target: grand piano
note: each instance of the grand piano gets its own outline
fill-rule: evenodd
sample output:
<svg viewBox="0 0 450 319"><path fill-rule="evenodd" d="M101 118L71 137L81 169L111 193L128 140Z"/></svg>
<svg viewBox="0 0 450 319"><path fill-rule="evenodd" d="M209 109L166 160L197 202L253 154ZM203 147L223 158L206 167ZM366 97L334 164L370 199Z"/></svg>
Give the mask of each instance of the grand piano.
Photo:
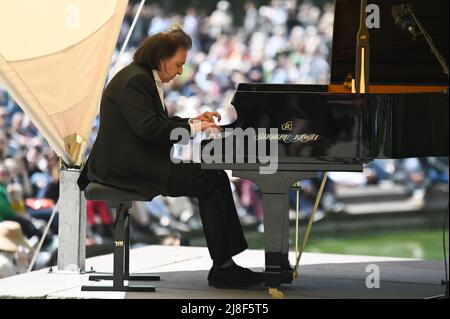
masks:
<svg viewBox="0 0 450 319"><path fill-rule="evenodd" d="M275 174L261 174L260 168L268 163L262 163L245 147L230 156L223 151L219 161L202 163L202 169L223 169L232 171L233 176L249 179L257 185L262 193L264 213L265 283L273 297L283 296L278 289L282 284L291 283L296 275L288 259L289 242L288 193L293 184L304 179L316 177L318 172L339 171L362 172L364 164L375 159L441 156L448 156L449 129L448 80L424 38L419 35L414 41L409 33L396 27L390 8L405 2L401 0L370 0L380 8L380 28L368 29L369 39L370 61L365 61L370 69L365 93L353 93L350 79L355 77L359 64L357 36L361 26L362 16L361 5L366 1L354 0L336 0L335 10L330 85L272 84L242 83L238 85L233 101L237 114L237 120L225 128L265 130L269 134L257 135L277 140L278 151L274 159L279 163ZM410 1L416 14L432 37L437 48L448 62L448 0ZM225 139L233 138L233 134L225 134L223 138L205 142L203 148L219 142L225 145ZM279 135L269 135L270 128L278 130ZM311 137L302 140L301 136Z"/></svg>

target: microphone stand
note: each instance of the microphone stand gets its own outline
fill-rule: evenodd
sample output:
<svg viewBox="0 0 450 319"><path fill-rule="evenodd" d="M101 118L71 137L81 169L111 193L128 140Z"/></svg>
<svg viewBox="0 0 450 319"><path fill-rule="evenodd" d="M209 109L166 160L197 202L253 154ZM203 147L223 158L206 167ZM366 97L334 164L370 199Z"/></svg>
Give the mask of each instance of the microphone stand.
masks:
<svg viewBox="0 0 450 319"><path fill-rule="evenodd" d="M426 40L431 50L437 59L441 66L443 70L444 74L446 74L447 78L449 77L449 72L448 67L444 58L439 52L433 42L431 37L422 24L418 19L414 13L411 4L402 4L403 9L411 16L419 28L422 34ZM440 285L445 286L445 294L427 298L428 299L449 299L449 282L446 277L444 281L443 279ZM449 209L447 206L447 213L445 217L444 228L447 223L447 218L449 213ZM447 276L447 260L444 260L446 271ZM446 90L446 91L448 95L448 90ZM444 245L444 250L446 249ZM445 255L445 250L444 254Z"/></svg>
<svg viewBox="0 0 450 319"><path fill-rule="evenodd" d="M449 70L445 60L439 52L433 42L431 37L414 13L410 4L402 4L402 6L407 13L409 13L419 28L429 45L431 50L432 51L439 62L443 70L444 74L446 74L447 78L449 77Z"/></svg>
<svg viewBox="0 0 450 319"><path fill-rule="evenodd" d="M444 58L439 52L433 42L431 37L422 24L418 19L414 13L410 4L403 4L402 6L407 13L411 16L419 28L422 34L426 40L431 50L437 59L441 66L443 70L444 74L446 74L447 78L449 77L449 72L448 67ZM445 294L428 298L429 299L439 299L443 298L448 299L449 297L449 282L447 278L440 283L445 287ZM447 265L447 261L444 259L445 265ZM448 206L447 209L447 213L446 218L448 215ZM444 225L445 228L446 221ZM447 218L444 219L447 220Z"/></svg>

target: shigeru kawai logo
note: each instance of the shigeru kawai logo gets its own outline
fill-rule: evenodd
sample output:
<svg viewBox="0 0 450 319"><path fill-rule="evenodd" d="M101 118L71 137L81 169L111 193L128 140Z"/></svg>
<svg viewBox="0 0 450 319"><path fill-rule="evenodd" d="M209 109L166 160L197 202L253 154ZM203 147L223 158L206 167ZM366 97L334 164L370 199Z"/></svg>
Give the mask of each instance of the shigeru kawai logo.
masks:
<svg viewBox="0 0 450 319"><path fill-rule="evenodd" d="M279 134L278 133L272 134L274 133L259 132L256 136L255 140L262 140L281 141L285 143L302 143L315 142L319 140L319 135L314 133L292 134L287 133ZM293 121L287 121L281 125L281 131L293 131Z"/></svg>
<svg viewBox="0 0 450 319"><path fill-rule="evenodd" d="M287 122L281 125L281 129L284 131L292 131L293 127L293 125L292 121L287 121Z"/></svg>
<svg viewBox="0 0 450 319"><path fill-rule="evenodd" d="M302 134L277 134L261 132L256 136L256 140L262 140L281 141L287 143L303 143L314 142L319 140L319 135L317 134L310 134L306 133Z"/></svg>

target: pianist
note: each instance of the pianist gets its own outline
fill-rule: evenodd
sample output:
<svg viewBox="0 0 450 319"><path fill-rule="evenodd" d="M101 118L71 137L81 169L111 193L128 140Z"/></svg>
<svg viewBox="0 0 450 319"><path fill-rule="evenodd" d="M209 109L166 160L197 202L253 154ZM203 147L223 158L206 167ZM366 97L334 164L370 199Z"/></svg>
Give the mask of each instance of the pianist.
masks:
<svg viewBox="0 0 450 319"><path fill-rule="evenodd" d="M175 163L171 161L170 150L174 142L170 138L171 131L177 128L184 128L194 135L196 130L203 131L213 128L219 129L214 122L214 116L220 120L220 115L216 112L206 112L195 118L201 125L192 125L192 119L169 116L164 105L163 84L182 74L188 51L191 46L191 38L180 29L173 29L147 37L134 54L133 62L117 73L104 90L100 108L100 125L98 135L78 182L81 189L85 188L91 180L117 187L131 190L151 198L159 194L172 197L183 196L197 197L199 201L200 214L208 248L213 264L208 276L209 285L219 288L236 288L257 285L264 281L263 273L258 273L234 264L232 257L245 250L248 246L242 230L231 192L229 179L224 171L208 171L200 169L200 164Z"/></svg>

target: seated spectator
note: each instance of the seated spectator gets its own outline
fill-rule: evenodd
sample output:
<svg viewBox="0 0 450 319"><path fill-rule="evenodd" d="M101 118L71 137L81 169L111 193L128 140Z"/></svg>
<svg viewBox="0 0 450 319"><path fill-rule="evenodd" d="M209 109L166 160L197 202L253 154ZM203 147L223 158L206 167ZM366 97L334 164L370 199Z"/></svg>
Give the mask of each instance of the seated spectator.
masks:
<svg viewBox="0 0 450 319"><path fill-rule="evenodd" d="M6 105L8 112L8 116L7 120L8 126L10 126L12 122L12 118L14 115L15 114L22 111L18 104L14 101L15 100L11 98L7 101Z"/></svg>
<svg viewBox="0 0 450 319"><path fill-rule="evenodd" d="M22 112L16 112L12 118L10 130L11 137L22 147L37 146L42 144L42 137L39 135L37 130L27 115Z"/></svg>
<svg viewBox="0 0 450 319"><path fill-rule="evenodd" d="M428 176L430 180L430 187L437 183L449 184L449 161L448 157L427 157L424 164Z"/></svg>
<svg viewBox="0 0 450 319"><path fill-rule="evenodd" d="M433 185L440 182L448 184L448 158L431 157L427 158L409 158L396 160L396 170L394 174L394 180L405 185L411 197L410 197L409 202L418 208L422 208L425 203L425 199L427 192L431 189Z"/></svg>
<svg viewBox="0 0 450 319"><path fill-rule="evenodd" d="M87 218L88 234L90 238L94 237L94 239L96 235L103 237L107 237L112 238L112 219L105 201L95 200L87 200Z"/></svg>
<svg viewBox="0 0 450 319"><path fill-rule="evenodd" d="M3 278L26 272L29 266L32 256L32 249L23 234L20 226L17 222L11 221L0 222L0 278Z"/></svg>
<svg viewBox="0 0 450 319"><path fill-rule="evenodd" d="M366 185L376 185L391 180L395 168L393 160L373 160L368 163L364 168L363 173L366 178Z"/></svg>
<svg viewBox="0 0 450 319"><path fill-rule="evenodd" d="M0 130L4 130L6 129L8 125L7 121L8 115L8 111L6 107L4 106L0 106Z"/></svg>
<svg viewBox="0 0 450 319"><path fill-rule="evenodd" d="M7 192L10 205L12 209L16 214L24 216L27 212L25 205L25 202L23 196L23 190L21 185L17 183L12 183L7 186Z"/></svg>
<svg viewBox="0 0 450 319"><path fill-rule="evenodd" d="M6 189L9 184L11 180L10 178L10 174L6 166L0 163L0 221L11 219L15 217L15 213L11 207L8 198L7 191Z"/></svg>
<svg viewBox="0 0 450 319"><path fill-rule="evenodd" d="M9 149L9 145L8 140L6 133L2 130L0 130L0 161L1 161L5 160L8 156L10 151Z"/></svg>
<svg viewBox="0 0 450 319"><path fill-rule="evenodd" d="M13 158L8 158L4 160L4 164L8 169L11 175L11 181L22 186L22 192L24 197L30 197L33 195L33 191L28 172L27 167L26 160L23 154L17 152Z"/></svg>
<svg viewBox="0 0 450 319"><path fill-rule="evenodd" d="M60 165L58 156L52 150L48 149L45 154L45 158L44 162L48 165L44 169L47 181L46 186L41 187L36 195L37 198L42 198L49 199L53 200L53 202L57 203L59 196L60 171Z"/></svg>
<svg viewBox="0 0 450 319"><path fill-rule="evenodd" d="M238 194L238 200L243 207L248 211L252 212L257 219L258 227L258 232L263 232L263 217L264 219L263 208L262 197L256 185L249 180L245 179L233 179L232 181L236 186L236 190Z"/></svg>
<svg viewBox="0 0 450 319"><path fill-rule="evenodd" d="M322 177L320 173L317 178L303 180L300 182L301 186L299 200L300 218L308 217L312 212L322 181ZM335 192L335 183L332 178L328 177L317 210L314 220L318 220L324 217L326 213L338 213L344 211L344 204L336 199ZM295 190L290 190L289 199L291 209L296 209L296 202L297 198Z"/></svg>

